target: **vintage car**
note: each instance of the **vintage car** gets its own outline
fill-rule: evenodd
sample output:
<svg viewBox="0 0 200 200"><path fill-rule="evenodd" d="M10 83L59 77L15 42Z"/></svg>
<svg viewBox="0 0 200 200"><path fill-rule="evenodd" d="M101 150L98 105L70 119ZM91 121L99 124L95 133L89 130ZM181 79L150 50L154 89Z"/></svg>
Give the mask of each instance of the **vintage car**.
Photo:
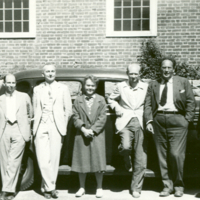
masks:
<svg viewBox="0 0 200 200"><path fill-rule="evenodd" d="M72 101L72 103L79 94L80 96L84 77L88 74L92 74L99 78L99 82L97 90L97 93L105 97L105 100L113 90L117 83L127 79L127 76L124 70L114 68L106 69L71 69L57 69L57 75L56 79L57 81L68 85L70 90ZM115 133L115 124L116 114L107 106L107 121L105 129L106 131L106 149L107 169L105 175L129 175L131 174L124 169L123 161L118 152L119 137ZM196 97L196 109L194 122L189 125L189 129L187 147L184 175L185 177L198 176L200 175L200 142L197 136L197 124L199 112L199 102L200 98ZM38 181L40 176L38 176L39 171L37 167L37 163L32 142L27 145L24 157L21 172L19 183L19 189L24 190L30 187L34 181ZM68 126L67 135L64 139L62 150L59 170L59 174L65 175L74 174L71 170L70 166L71 164L75 129L72 120L70 120ZM33 88L44 81L41 70L27 70L15 74L17 83L17 90L29 94L31 98L33 94ZM145 133L148 139L148 160L147 169L145 175L147 177L155 177L159 176L159 170L157 156L153 139L151 133Z"/></svg>

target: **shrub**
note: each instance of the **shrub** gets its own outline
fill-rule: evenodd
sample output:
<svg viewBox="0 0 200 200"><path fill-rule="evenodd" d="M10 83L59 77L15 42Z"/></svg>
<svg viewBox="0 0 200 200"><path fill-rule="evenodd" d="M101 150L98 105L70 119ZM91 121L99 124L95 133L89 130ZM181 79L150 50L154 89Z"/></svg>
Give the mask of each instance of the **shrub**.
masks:
<svg viewBox="0 0 200 200"><path fill-rule="evenodd" d="M150 79L154 80L154 79L158 78L158 77L160 73L159 66L160 68L160 62L161 60L165 55L161 50L158 44L152 39L147 40L149 41L143 41L141 47L141 53L137 58L141 66L141 77L146 79ZM196 79L200 79L200 74L199 70L200 68L198 67L189 66L187 63L183 62L184 63L177 63L176 68L176 75L178 75L192 80ZM171 55L169 55L175 58L177 56Z"/></svg>

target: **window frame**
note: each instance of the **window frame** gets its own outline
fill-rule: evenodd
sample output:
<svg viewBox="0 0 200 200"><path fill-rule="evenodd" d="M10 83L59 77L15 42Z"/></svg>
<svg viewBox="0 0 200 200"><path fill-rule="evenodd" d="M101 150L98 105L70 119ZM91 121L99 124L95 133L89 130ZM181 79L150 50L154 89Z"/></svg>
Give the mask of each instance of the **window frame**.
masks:
<svg viewBox="0 0 200 200"><path fill-rule="evenodd" d="M35 38L36 36L36 1L34 0L29 0L29 32L0 32L0 38Z"/></svg>
<svg viewBox="0 0 200 200"><path fill-rule="evenodd" d="M114 0L106 0L106 37L152 37L157 36L157 0L150 0L150 30L148 31L114 31Z"/></svg>

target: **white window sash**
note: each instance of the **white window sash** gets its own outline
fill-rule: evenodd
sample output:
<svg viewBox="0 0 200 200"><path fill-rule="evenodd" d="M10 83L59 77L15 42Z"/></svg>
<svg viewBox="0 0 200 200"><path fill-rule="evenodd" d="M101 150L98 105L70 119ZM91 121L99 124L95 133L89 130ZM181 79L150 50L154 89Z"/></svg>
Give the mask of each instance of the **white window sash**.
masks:
<svg viewBox="0 0 200 200"><path fill-rule="evenodd" d="M157 0L150 0L150 30L148 31L114 31L114 0L106 0L106 37L138 37L157 36Z"/></svg>
<svg viewBox="0 0 200 200"><path fill-rule="evenodd" d="M0 32L0 38L35 38L36 36L36 1L34 0L29 0L29 32Z"/></svg>

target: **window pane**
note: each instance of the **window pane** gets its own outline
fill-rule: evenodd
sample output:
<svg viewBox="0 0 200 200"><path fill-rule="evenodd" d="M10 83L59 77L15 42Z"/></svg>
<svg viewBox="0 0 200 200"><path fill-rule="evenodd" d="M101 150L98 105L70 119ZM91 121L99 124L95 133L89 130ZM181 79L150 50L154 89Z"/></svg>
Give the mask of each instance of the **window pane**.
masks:
<svg viewBox="0 0 200 200"><path fill-rule="evenodd" d="M133 0L133 6L141 6L141 0Z"/></svg>
<svg viewBox="0 0 200 200"><path fill-rule="evenodd" d="M149 6L149 0L143 0L143 6Z"/></svg>
<svg viewBox="0 0 200 200"><path fill-rule="evenodd" d="M0 0L0 9L4 8L3 7L3 0Z"/></svg>
<svg viewBox="0 0 200 200"><path fill-rule="evenodd" d="M149 18L149 8L143 8L143 18Z"/></svg>
<svg viewBox="0 0 200 200"><path fill-rule="evenodd" d="M21 32L21 22L14 22L14 32Z"/></svg>
<svg viewBox="0 0 200 200"><path fill-rule="evenodd" d="M131 29L131 20L124 20L123 23L123 30L126 31L130 31Z"/></svg>
<svg viewBox="0 0 200 200"><path fill-rule="evenodd" d="M12 20L12 10L5 10L5 20Z"/></svg>
<svg viewBox="0 0 200 200"><path fill-rule="evenodd" d="M14 10L14 20L21 20L21 10Z"/></svg>
<svg viewBox="0 0 200 200"><path fill-rule="evenodd" d="M116 19L117 18L121 18L121 8L115 8L114 11L114 18Z"/></svg>
<svg viewBox="0 0 200 200"><path fill-rule="evenodd" d="M119 20L115 20L114 23L114 31L121 31L121 21Z"/></svg>
<svg viewBox="0 0 200 200"><path fill-rule="evenodd" d="M126 6L131 6L131 0L124 0L124 1L123 5Z"/></svg>
<svg viewBox="0 0 200 200"><path fill-rule="evenodd" d="M0 32L3 32L3 22L0 22Z"/></svg>
<svg viewBox="0 0 200 200"><path fill-rule="evenodd" d="M5 0L5 8L12 8L12 0Z"/></svg>
<svg viewBox="0 0 200 200"><path fill-rule="evenodd" d="M123 11L123 18L131 18L131 8L124 8Z"/></svg>
<svg viewBox="0 0 200 200"><path fill-rule="evenodd" d="M141 18L141 9L139 8L133 8L133 18Z"/></svg>
<svg viewBox="0 0 200 200"><path fill-rule="evenodd" d="M3 20L3 10L0 10L0 20Z"/></svg>
<svg viewBox="0 0 200 200"><path fill-rule="evenodd" d="M12 32L12 22L5 22L5 32Z"/></svg>
<svg viewBox="0 0 200 200"><path fill-rule="evenodd" d="M149 20L143 20L142 30L150 30L149 27Z"/></svg>
<svg viewBox="0 0 200 200"><path fill-rule="evenodd" d="M23 8L29 8L29 0L23 0Z"/></svg>
<svg viewBox="0 0 200 200"><path fill-rule="evenodd" d="M21 0L14 0L14 8L21 8Z"/></svg>
<svg viewBox="0 0 200 200"><path fill-rule="evenodd" d="M133 31L136 31L141 30L141 25L140 21L142 20L133 20Z"/></svg>
<svg viewBox="0 0 200 200"><path fill-rule="evenodd" d="M23 19L25 20L29 20L29 10L23 10Z"/></svg>
<svg viewBox="0 0 200 200"><path fill-rule="evenodd" d="M29 32L29 22L23 22L23 32Z"/></svg>
<svg viewBox="0 0 200 200"><path fill-rule="evenodd" d="M114 2L114 6L121 6L121 2L123 1L120 0L115 0Z"/></svg>

